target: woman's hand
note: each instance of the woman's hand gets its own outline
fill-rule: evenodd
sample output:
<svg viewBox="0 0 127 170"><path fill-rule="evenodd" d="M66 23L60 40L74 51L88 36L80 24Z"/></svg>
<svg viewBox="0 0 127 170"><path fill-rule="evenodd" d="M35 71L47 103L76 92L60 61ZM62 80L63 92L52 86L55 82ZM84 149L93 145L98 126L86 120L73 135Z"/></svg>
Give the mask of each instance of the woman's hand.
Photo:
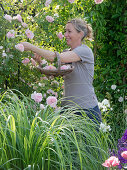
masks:
<svg viewBox="0 0 127 170"><path fill-rule="evenodd" d="M22 42L20 43L24 46L24 50L27 51L32 51L32 47L33 45L27 42Z"/></svg>
<svg viewBox="0 0 127 170"><path fill-rule="evenodd" d="M35 53L34 54L33 58L37 63L41 64L41 56Z"/></svg>

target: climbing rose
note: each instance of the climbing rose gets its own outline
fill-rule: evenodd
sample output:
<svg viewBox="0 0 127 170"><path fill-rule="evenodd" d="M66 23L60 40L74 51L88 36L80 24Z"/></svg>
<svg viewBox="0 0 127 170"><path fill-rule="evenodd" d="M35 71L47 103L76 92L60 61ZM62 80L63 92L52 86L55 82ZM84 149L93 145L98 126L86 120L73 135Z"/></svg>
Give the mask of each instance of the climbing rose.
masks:
<svg viewBox="0 0 127 170"><path fill-rule="evenodd" d="M32 95L31 93L31 98L36 102L38 103L42 101L42 94L40 93L36 93L36 90Z"/></svg>
<svg viewBox="0 0 127 170"><path fill-rule="evenodd" d="M57 35L57 36L59 39L63 39L64 36L63 35L60 31Z"/></svg>
<svg viewBox="0 0 127 170"><path fill-rule="evenodd" d="M17 14L17 16L15 16L14 15L13 20L17 20L16 19L20 22L22 22L22 18L20 14Z"/></svg>
<svg viewBox="0 0 127 170"><path fill-rule="evenodd" d="M49 6L52 1L53 0L46 0L45 5L47 8Z"/></svg>
<svg viewBox="0 0 127 170"><path fill-rule="evenodd" d="M105 161L102 165L105 167L114 167L118 165L119 165L120 162L117 157L113 156L110 157L110 158Z"/></svg>
<svg viewBox="0 0 127 170"><path fill-rule="evenodd" d="M49 22L53 22L54 20L55 19L51 16L46 16L46 20Z"/></svg>
<svg viewBox="0 0 127 170"><path fill-rule="evenodd" d="M21 23L24 28L28 26L29 25L23 22Z"/></svg>
<svg viewBox="0 0 127 170"><path fill-rule="evenodd" d="M54 108L56 107L57 102L57 98L53 96L49 96L46 100L47 105L49 105Z"/></svg>
<svg viewBox="0 0 127 170"><path fill-rule="evenodd" d="M69 3L72 3L76 0L68 0Z"/></svg>
<svg viewBox="0 0 127 170"><path fill-rule="evenodd" d="M6 14L4 17L4 18L10 22L12 21L12 17L11 16Z"/></svg>
<svg viewBox="0 0 127 170"><path fill-rule="evenodd" d="M125 159L127 159L127 151L123 151L121 154L121 156Z"/></svg>
<svg viewBox="0 0 127 170"><path fill-rule="evenodd" d="M20 51L23 52L24 50L24 46L23 45L19 43L20 44L15 45L15 48Z"/></svg>
<svg viewBox="0 0 127 170"><path fill-rule="evenodd" d="M15 38L15 34L14 30L11 30L6 34L7 38Z"/></svg>
<svg viewBox="0 0 127 170"><path fill-rule="evenodd" d="M103 0L94 0L96 4L99 4L103 2Z"/></svg>
<svg viewBox="0 0 127 170"><path fill-rule="evenodd" d="M26 65L27 64L30 62L29 58L24 58L26 59L22 60L22 63Z"/></svg>
<svg viewBox="0 0 127 170"><path fill-rule="evenodd" d="M28 29L25 31L25 32L28 38L33 39L34 35L33 32Z"/></svg>

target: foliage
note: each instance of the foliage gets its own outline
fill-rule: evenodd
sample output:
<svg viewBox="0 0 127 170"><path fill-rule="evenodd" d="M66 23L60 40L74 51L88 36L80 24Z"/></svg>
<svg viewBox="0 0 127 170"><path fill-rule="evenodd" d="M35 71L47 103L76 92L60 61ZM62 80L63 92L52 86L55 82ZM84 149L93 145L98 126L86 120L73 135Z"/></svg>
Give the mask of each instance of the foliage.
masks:
<svg viewBox="0 0 127 170"><path fill-rule="evenodd" d="M94 85L96 88L96 92L99 99L101 101L105 98L107 98L110 102L111 108L112 108L108 113L107 115L103 114L103 115L107 121L111 126L114 138L119 139L122 134L121 134L125 129L127 124L126 120L127 114L125 113L127 108L126 100L127 100L126 86L127 82L126 83L127 71L127 60L126 53L127 55L126 30L126 25L127 13L125 9L126 7L126 0L120 1L116 0L118 1L106 1L103 9L99 6L96 6L96 14L94 14L98 17L95 17L96 22L94 23L95 33L96 34L95 39L95 46L94 50L96 55L95 78ZM116 85L116 89L114 91L111 87L112 85ZM121 102L120 99L124 99Z"/></svg>

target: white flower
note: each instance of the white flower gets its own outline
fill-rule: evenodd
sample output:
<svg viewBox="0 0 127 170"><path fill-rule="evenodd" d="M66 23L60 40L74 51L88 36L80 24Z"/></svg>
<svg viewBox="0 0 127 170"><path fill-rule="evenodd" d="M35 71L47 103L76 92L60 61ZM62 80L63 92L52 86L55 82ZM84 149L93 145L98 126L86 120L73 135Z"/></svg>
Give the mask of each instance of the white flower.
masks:
<svg viewBox="0 0 127 170"><path fill-rule="evenodd" d="M41 88L42 84L43 83L38 83L38 87L39 85Z"/></svg>
<svg viewBox="0 0 127 170"><path fill-rule="evenodd" d="M59 9L60 5L57 5L55 9L57 9L55 10Z"/></svg>
<svg viewBox="0 0 127 170"><path fill-rule="evenodd" d="M106 123L102 123L101 121L100 125L100 128L99 129L104 132L111 131L111 129L109 125L107 127Z"/></svg>
<svg viewBox="0 0 127 170"><path fill-rule="evenodd" d="M103 113L104 112L108 110L109 107L110 109L110 104L108 100L106 99L105 99L101 102L103 103L98 102L98 105L101 110L102 108Z"/></svg>
<svg viewBox="0 0 127 170"><path fill-rule="evenodd" d="M102 105L109 107L110 107L110 104L108 100L106 99L105 98L102 102Z"/></svg>
<svg viewBox="0 0 127 170"><path fill-rule="evenodd" d="M117 89L116 88L116 85L112 85L111 88L113 90Z"/></svg>
<svg viewBox="0 0 127 170"><path fill-rule="evenodd" d="M123 102L123 97L119 97L118 101L121 102Z"/></svg>
<svg viewBox="0 0 127 170"><path fill-rule="evenodd" d="M57 12L56 14L55 12L54 17L57 17L58 19L59 16Z"/></svg>
<svg viewBox="0 0 127 170"><path fill-rule="evenodd" d="M0 46L0 49L3 49L3 46Z"/></svg>
<svg viewBox="0 0 127 170"><path fill-rule="evenodd" d="M2 54L2 57L6 57L7 55L4 51Z"/></svg>

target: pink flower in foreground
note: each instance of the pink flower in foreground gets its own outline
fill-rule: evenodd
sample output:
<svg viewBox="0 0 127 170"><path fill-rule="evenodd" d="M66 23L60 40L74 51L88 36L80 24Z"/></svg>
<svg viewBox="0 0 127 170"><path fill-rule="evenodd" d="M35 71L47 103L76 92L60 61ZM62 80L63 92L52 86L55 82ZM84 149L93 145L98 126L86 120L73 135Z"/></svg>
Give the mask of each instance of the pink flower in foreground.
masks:
<svg viewBox="0 0 127 170"><path fill-rule="evenodd" d="M47 8L49 6L52 1L53 0L46 0L45 5Z"/></svg>
<svg viewBox="0 0 127 170"><path fill-rule="evenodd" d="M110 158L105 161L102 165L105 167L114 167L118 165L119 165L120 162L117 157L113 156L110 157Z"/></svg>
<svg viewBox="0 0 127 170"><path fill-rule="evenodd" d="M76 0L68 0L69 3L72 3Z"/></svg>
<svg viewBox="0 0 127 170"><path fill-rule="evenodd" d="M49 65L47 67L46 65L43 69L51 70L55 70L57 68L55 66Z"/></svg>
<svg viewBox="0 0 127 170"><path fill-rule="evenodd" d="M70 68L70 65L63 65L59 68L62 70L65 70Z"/></svg>
<svg viewBox="0 0 127 170"><path fill-rule="evenodd" d="M4 18L10 22L12 21L12 17L11 16L6 14L4 17Z"/></svg>
<svg viewBox="0 0 127 170"><path fill-rule="evenodd" d="M14 16L13 19L15 20L16 19L20 22L22 22L22 18L20 14L17 14L17 16Z"/></svg>
<svg viewBox="0 0 127 170"><path fill-rule="evenodd" d="M121 156L125 159L127 159L127 151L123 151L121 154Z"/></svg>
<svg viewBox="0 0 127 170"><path fill-rule="evenodd" d="M31 98L36 102L38 103L42 101L42 94L40 93L36 93L36 90L32 95L31 93Z"/></svg>
<svg viewBox="0 0 127 170"><path fill-rule="evenodd" d="M30 62L29 58L24 58L26 59L22 60L22 63L26 65L27 64Z"/></svg>
<svg viewBox="0 0 127 170"><path fill-rule="evenodd" d="M53 96L49 96L46 100L47 105L49 105L54 108L56 107L57 102L57 98Z"/></svg>
<svg viewBox="0 0 127 170"><path fill-rule="evenodd" d="M51 16L46 16L46 20L49 22L53 22L54 20L55 19Z"/></svg>
<svg viewBox="0 0 127 170"><path fill-rule="evenodd" d="M6 34L7 38L15 38L15 34L14 30L11 30Z"/></svg>
<svg viewBox="0 0 127 170"><path fill-rule="evenodd" d="M60 40L63 39L64 36L60 31L57 35L57 36Z"/></svg>
<svg viewBox="0 0 127 170"><path fill-rule="evenodd" d="M103 0L94 0L96 4L99 4L103 2Z"/></svg>
<svg viewBox="0 0 127 170"><path fill-rule="evenodd" d="M42 104L40 104L40 108L41 110L45 109L45 106Z"/></svg>
<svg viewBox="0 0 127 170"><path fill-rule="evenodd" d="M33 32L28 29L25 31L25 32L28 38L33 39L34 35Z"/></svg>
<svg viewBox="0 0 127 170"><path fill-rule="evenodd" d="M20 44L15 45L15 48L20 51L23 52L24 50L24 46L23 45L19 43Z"/></svg>

